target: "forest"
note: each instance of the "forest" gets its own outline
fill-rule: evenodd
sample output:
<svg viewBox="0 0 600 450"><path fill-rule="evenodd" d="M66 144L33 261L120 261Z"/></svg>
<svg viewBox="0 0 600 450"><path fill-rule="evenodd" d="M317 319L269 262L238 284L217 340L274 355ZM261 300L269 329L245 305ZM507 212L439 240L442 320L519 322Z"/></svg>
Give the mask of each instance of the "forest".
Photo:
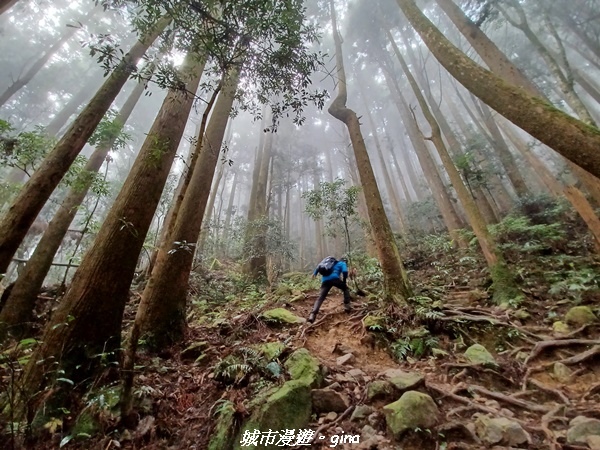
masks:
<svg viewBox="0 0 600 450"><path fill-rule="evenodd" d="M438 450L465 449L600 450L600 59L600 0L0 0L0 449L178 449L305 448ZM320 269L327 256L335 257L332 275Z"/></svg>

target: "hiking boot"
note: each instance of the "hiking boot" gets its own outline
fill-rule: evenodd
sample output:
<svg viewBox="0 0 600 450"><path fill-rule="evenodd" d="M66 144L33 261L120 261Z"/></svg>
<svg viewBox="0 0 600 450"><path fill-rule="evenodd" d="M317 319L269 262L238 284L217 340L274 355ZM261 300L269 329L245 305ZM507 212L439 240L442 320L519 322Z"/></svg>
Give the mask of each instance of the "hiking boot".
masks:
<svg viewBox="0 0 600 450"><path fill-rule="evenodd" d="M345 303L344 306L344 312L347 313L351 313L352 311L352 309L349 303Z"/></svg>
<svg viewBox="0 0 600 450"><path fill-rule="evenodd" d="M316 314L313 312L311 312L307 320L307 322L311 323L315 323L314 322L316 318Z"/></svg>

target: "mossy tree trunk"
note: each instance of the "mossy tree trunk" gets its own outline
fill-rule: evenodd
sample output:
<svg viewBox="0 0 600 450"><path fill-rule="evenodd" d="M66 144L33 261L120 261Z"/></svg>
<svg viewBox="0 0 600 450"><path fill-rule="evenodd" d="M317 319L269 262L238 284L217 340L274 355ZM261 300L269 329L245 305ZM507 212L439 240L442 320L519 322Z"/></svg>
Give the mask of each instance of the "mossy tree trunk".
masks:
<svg viewBox="0 0 600 450"><path fill-rule="evenodd" d="M113 146L119 132L125 124L139 99L144 91L145 83L140 81L131 93L115 120L119 128L107 139L99 145L92 154L86 164L83 171L70 189L28 261L13 287L4 307L0 313L0 339L2 336L4 327L19 327L13 331L19 334L27 330L25 323L30 319L38 293L48 272L51 267L53 259L81 205L97 174Z"/></svg>
<svg viewBox="0 0 600 450"><path fill-rule="evenodd" d="M532 96L520 88L509 84L495 74L481 67L471 60L461 51L448 41L429 19L422 13L413 0L397 0L398 4L411 24L437 59L461 84L487 104L512 122L565 157L597 177L600 176L600 131L595 127L576 119L557 109L542 99Z"/></svg>
<svg viewBox="0 0 600 450"><path fill-rule="evenodd" d="M161 19L152 30L133 46L129 53L125 55L111 74L56 145L48 154L39 167L24 186L0 221L0 274L5 272L13 256L31 225L46 202L90 137L129 77L135 69L137 64L148 48L169 23L169 19Z"/></svg>
<svg viewBox="0 0 600 450"><path fill-rule="evenodd" d="M185 127L201 75L200 69L204 64L194 55L188 54L181 70L180 78L187 80L184 89L169 91L155 120L140 150L132 169L90 248L85 254L69 288L45 330L42 341L25 368L21 386L21 403L33 401L36 394L44 391L40 390L45 378L51 378L57 374L57 370L64 370L63 377L73 380L76 384L86 379L99 366L101 359L114 359L120 346L122 316L140 252L160 198Z"/></svg>
<svg viewBox="0 0 600 450"><path fill-rule="evenodd" d="M233 103L239 78L239 69L235 68L224 77L221 90L215 103L204 136L198 139L199 155L193 170L193 175L187 188L173 226L158 254L155 266L143 294L136 318L135 326L139 328L141 336L146 336L148 342L153 349L157 350L181 339L185 328L185 312L189 277L193 262L195 246L199 236L217 163L218 163L224 135Z"/></svg>
<svg viewBox="0 0 600 450"><path fill-rule="evenodd" d="M342 40L337 27L337 22L333 0L329 1L336 52L336 66L338 82L338 94L328 108L328 112L347 126L355 156L362 186L367 200L368 213L374 239L384 278L385 297L401 305L405 305L408 298L412 295L410 286L406 272L388 220L386 215L365 144L360 128L360 124L356 113L346 106L347 98L346 78L343 61L342 46Z"/></svg>

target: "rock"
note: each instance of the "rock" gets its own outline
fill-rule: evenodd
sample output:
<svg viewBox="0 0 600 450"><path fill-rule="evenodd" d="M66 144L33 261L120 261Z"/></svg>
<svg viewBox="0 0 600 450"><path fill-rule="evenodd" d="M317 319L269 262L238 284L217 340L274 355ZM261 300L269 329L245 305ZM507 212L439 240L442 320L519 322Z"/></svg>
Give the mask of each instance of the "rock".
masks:
<svg viewBox="0 0 600 450"><path fill-rule="evenodd" d="M474 344L467 349L464 354L467 360L473 364L496 365L496 361L489 351L483 346L479 344Z"/></svg>
<svg viewBox="0 0 600 450"><path fill-rule="evenodd" d="M424 377L418 373L404 372L398 369L388 369L380 374L381 377L387 378L392 385L401 392L408 390L413 390L415 389L424 382Z"/></svg>
<svg viewBox="0 0 600 450"><path fill-rule="evenodd" d="M285 362L284 366L288 371L293 381L294 380L304 380L310 387L315 388L320 387L323 381L323 376L320 365L318 360L311 355L309 351L303 348L300 348L292 353Z"/></svg>
<svg viewBox="0 0 600 450"><path fill-rule="evenodd" d="M306 428L310 420L312 408L311 401L311 390L309 385L304 378L299 380L292 380L285 383L273 393L260 405L255 408L247 421L241 428L240 433L235 441L234 446L235 450L242 449L240 439L244 431L263 430L299 429ZM266 446L267 449L276 449L276 446Z"/></svg>
<svg viewBox="0 0 600 450"><path fill-rule="evenodd" d="M531 441L528 433L523 429L519 423L503 417L495 418L485 415L478 415L475 425L475 430L478 437L487 444L504 444L510 446L514 446Z"/></svg>
<svg viewBox="0 0 600 450"><path fill-rule="evenodd" d="M226 400L219 408L219 414L217 422L208 445L208 450L218 450L228 448L232 448L235 437L235 408L232 402Z"/></svg>
<svg viewBox="0 0 600 450"><path fill-rule="evenodd" d="M328 388L323 389L314 389L311 393L313 411L317 413L328 412L344 412L350 405L350 400L346 394L340 393Z"/></svg>
<svg viewBox="0 0 600 450"><path fill-rule="evenodd" d="M261 344L256 347L265 357L268 361L270 361L276 358L286 349L286 345L282 342L266 342L268 343Z"/></svg>
<svg viewBox="0 0 600 450"><path fill-rule="evenodd" d="M553 328L554 333L559 334L567 334L571 331L569 327L565 323L561 321L558 321L553 323L552 330Z"/></svg>
<svg viewBox="0 0 600 450"><path fill-rule="evenodd" d="M383 428L384 426L384 421L385 419L381 412L376 410L367 417L367 422L373 427L377 429Z"/></svg>
<svg viewBox="0 0 600 450"><path fill-rule="evenodd" d="M376 410L373 408L367 405L357 405L354 410L350 418L351 421L360 421L365 419Z"/></svg>
<svg viewBox="0 0 600 450"><path fill-rule="evenodd" d="M355 358L353 354L351 353L347 353L349 354L346 354L337 358L336 360L336 364L341 366L344 365L351 363Z"/></svg>
<svg viewBox="0 0 600 450"><path fill-rule="evenodd" d="M406 431L418 428L425 429L430 428L436 425L438 420L438 407L430 396L416 391L408 391L403 394L401 398L395 402L384 406L383 410L388 428L395 438L399 440Z"/></svg>
<svg viewBox="0 0 600 450"><path fill-rule="evenodd" d="M578 416L571 420L567 434L567 442L571 444L583 444L587 443L587 439L589 435L600 436L600 420L583 416Z"/></svg>
<svg viewBox="0 0 600 450"><path fill-rule="evenodd" d="M332 353L337 353L335 354L343 355L354 352L354 349L351 348L346 345L340 343L336 343L335 345Z"/></svg>
<svg viewBox="0 0 600 450"><path fill-rule="evenodd" d="M577 306L571 308L567 313L565 317L565 321L568 325L581 326L585 325L590 324L596 321L597 319L590 307L586 306Z"/></svg>
<svg viewBox="0 0 600 450"><path fill-rule="evenodd" d="M180 356L182 360L195 360L202 355L209 346L209 343L205 341L199 341L201 342L196 342L192 344L185 349L181 352Z"/></svg>
<svg viewBox="0 0 600 450"><path fill-rule="evenodd" d="M305 322L306 320L295 315L286 309L284 308L274 308L276 309L269 310L262 313L261 316L264 320L271 322L280 323L296 324Z"/></svg>
<svg viewBox="0 0 600 450"><path fill-rule="evenodd" d="M377 431L372 427L369 425L365 425L361 430L361 437L367 439L377 435Z"/></svg>
<svg viewBox="0 0 600 450"><path fill-rule="evenodd" d="M360 382L360 381L364 381L365 373L360 369L357 368L349 370L346 374L346 375Z"/></svg>
<svg viewBox="0 0 600 450"><path fill-rule="evenodd" d="M278 297L291 296L292 294L292 290L290 286L282 283L283 284L279 284L275 290L274 294Z"/></svg>
<svg viewBox="0 0 600 450"><path fill-rule="evenodd" d="M388 398L391 399L396 394L394 386L390 382L386 380L376 380L368 384L367 389L367 399L370 401ZM396 395L395 398L399 398Z"/></svg>
<svg viewBox="0 0 600 450"><path fill-rule="evenodd" d="M330 412L325 416L325 420L329 422L331 422L335 420L338 416L339 415L335 412Z"/></svg>
<svg viewBox="0 0 600 450"><path fill-rule="evenodd" d="M342 388L342 387L339 382L335 382L327 386L328 389L335 390L341 390Z"/></svg>
<svg viewBox="0 0 600 450"><path fill-rule="evenodd" d="M522 320L530 319L531 315L527 310L523 309L516 310L513 314L517 319Z"/></svg>
<svg viewBox="0 0 600 450"><path fill-rule="evenodd" d="M571 377L572 370L562 363L556 361L553 366L553 375L556 380L562 383L568 383Z"/></svg>
<svg viewBox="0 0 600 450"><path fill-rule="evenodd" d="M600 450L600 436L598 435L588 435L586 439L587 443L591 450Z"/></svg>

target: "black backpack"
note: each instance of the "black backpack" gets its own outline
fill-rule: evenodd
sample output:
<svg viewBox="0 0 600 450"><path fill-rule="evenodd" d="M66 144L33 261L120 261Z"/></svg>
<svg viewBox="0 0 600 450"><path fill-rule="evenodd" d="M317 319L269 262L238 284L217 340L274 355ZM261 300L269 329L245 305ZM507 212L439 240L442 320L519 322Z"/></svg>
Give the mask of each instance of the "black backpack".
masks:
<svg viewBox="0 0 600 450"><path fill-rule="evenodd" d="M337 261L334 257L330 256L329 256L325 258L318 264L317 268L317 272L322 275L325 276L331 275L333 271L333 269Z"/></svg>

